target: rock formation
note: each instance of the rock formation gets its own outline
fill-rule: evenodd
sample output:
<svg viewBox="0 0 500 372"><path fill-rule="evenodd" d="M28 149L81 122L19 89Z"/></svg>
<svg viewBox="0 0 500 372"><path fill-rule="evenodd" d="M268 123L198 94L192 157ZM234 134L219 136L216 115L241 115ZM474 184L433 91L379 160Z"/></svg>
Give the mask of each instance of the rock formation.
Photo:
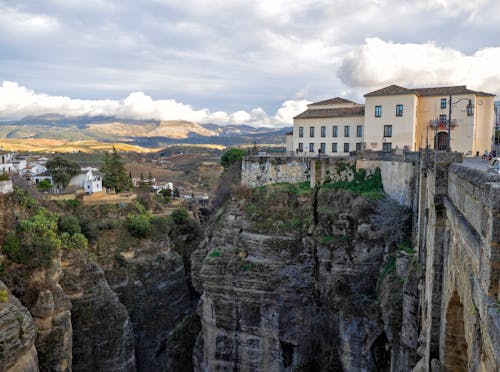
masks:
<svg viewBox="0 0 500 372"><path fill-rule="evenodd" d="M391 357L389 341L385 331L376 292L377 280L389 242L385 240L383 226L376 229L370 222L376 214L373 201L347 191L322 189L315 195L296 195L284 186L273 186L250 191L253 195L235 199L221 211L208 232L206 241L192 255L193 284L202 295L198 309L203 324L194 352L195 370L256 370L291 371L295 369L311 370L380 371L389 370Z"/></svg>
<svg viewBox="0 0 500 372"><path fill-rule="evenodd" d="M35 372L39 370L37 352L35 345L36 329L32 317L29 312L20 302L17 298L13 296L3 282L0 281L0 371L5 372Z"/></svg>

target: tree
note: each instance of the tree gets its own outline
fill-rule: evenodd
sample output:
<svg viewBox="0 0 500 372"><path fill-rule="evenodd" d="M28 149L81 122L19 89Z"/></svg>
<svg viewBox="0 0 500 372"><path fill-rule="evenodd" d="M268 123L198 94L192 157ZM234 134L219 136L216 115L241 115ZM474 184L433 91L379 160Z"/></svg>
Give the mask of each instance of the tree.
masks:
<svg viewBox="0 0 500 372"><path fill-rule="evenodd" d="M66 187L72 178L81 172L81 168L79 164L75 162L65 159L59 156L57 156L47 162L47 168L50 173L55 184L61 185L64 187Z"/></svg>
<svg viewBox="0 0 500 372"><path fill-rule="evenodd" d="M242 149L236 148L230 148L223 154L221 158L220 163L225 169L227 169L233 164L237 162L241 161L246 152Z"/></svg>
<svg viewBox="0 0 500 372"><path fill-rule="evenodd" d="M115 147L113 145L113 150L111 154L106 151L103 168L101 170L103 174L103 184L105 187L113 189L117 192L119 192L130 189L131 185L131 181L127 173L125 168L124 163L121 157L118 153Z"/></svg>

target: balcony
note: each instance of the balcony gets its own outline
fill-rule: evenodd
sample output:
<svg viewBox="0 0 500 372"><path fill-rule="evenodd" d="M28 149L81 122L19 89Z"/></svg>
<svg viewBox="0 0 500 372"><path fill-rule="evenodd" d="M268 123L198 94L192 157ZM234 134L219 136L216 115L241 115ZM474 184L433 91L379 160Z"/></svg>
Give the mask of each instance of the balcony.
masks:
<svg viewBox="0 0 500 372"><path fill-rule="evenodd" d="M439 131L442 130L447 130L448 128L448 120L446 119L444 120L430 120L429 123L429 128L431 128ZM451 122L451 127L452 129L456 127L457 125L457 121L454 119L452 119Z"/></svg>

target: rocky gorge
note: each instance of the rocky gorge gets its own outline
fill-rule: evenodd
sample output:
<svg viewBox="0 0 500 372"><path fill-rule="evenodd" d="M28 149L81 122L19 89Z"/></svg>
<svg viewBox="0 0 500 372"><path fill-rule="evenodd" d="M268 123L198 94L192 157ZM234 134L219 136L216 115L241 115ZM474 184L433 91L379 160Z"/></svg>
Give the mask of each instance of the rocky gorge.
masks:
<svg viewBox="0 0 500 372"><path fill-rule="evenodd" d="M62 230L70 231L60 219L56 230L62 244L52 259L39 267L31 268L29 262L15 263L13 252L3 255L0 295L0 371L288 371L408 371L422 364L422 336L419 330L419 281L421 277L417 255L412 245L412 211L390 199L381 191L379 174L369 176L361 175L369 190L356 188L351 184L325 183L314 188L306 184L278 184L251 188L241 185L234 188L224 203L213 211L209 220L177 213L168 218L150 216L141 206L99 206L90 210L70 203L50 207L55 215L79 217L78 229L89 241L81 246L68 243ZM3 196L3 235L34 213L38 207L14 194ZM142 218L148 221L148 232L139 229Z"/></svg>

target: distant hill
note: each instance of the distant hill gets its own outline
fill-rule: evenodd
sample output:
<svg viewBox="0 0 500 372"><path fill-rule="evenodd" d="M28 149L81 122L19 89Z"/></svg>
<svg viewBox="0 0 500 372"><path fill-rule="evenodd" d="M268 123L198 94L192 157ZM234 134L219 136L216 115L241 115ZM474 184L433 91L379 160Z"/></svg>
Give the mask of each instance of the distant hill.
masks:
<svg viewBox="0 0 500 372"><path fill-rule="evenodd" d="M284 136L291 128L280 128L254 127L250 125L235 125L202 124L185 121L131 120L105 116L87 117L66 117L56 114L49 114L38 116L29 116L17 121L8 121L0 122L0 138L17 139L49 139L69 141L123 142L146 147L155 148L177 143L186 144L215 144L229 146L255 143L260 144L284 144Z"/></svg>

